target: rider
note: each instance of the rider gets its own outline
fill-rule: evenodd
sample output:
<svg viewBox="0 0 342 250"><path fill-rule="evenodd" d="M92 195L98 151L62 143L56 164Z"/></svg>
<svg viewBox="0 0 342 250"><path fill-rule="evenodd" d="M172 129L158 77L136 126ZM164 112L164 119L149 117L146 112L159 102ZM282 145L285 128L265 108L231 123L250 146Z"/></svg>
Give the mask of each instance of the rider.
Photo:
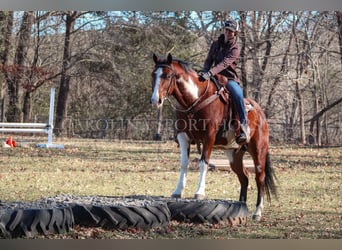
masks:
<svg viewBox="0 0 342 250"><path fill-rule="evenodd" d="M240 48L237 42L237 36L239 28L238 23L233 20L228 20L224 22L224 34L221 34L217 40L212 43L206 59L204 63L203 71L199 73L199 80L204 81L209 80L211 76L213 76L219 73L227 77L228 79L226 86L230 93L236 106L240 121L240 136L236 140L239 145L247 142L248 136L246 112L244 105L244 98L242 90L239 84L239 79L236 70L236 62L240 54Z"/></svg>

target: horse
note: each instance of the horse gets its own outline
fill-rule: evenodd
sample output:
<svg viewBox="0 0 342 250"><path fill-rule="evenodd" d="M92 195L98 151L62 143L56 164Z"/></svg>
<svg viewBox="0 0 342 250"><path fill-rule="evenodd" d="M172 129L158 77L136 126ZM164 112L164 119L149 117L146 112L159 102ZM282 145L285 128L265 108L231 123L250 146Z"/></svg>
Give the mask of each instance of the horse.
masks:
<svg viewBox="0 0 342 250"><path fill-rule="evenodd" d="M205 181L212 149L223 148L228 158L231 168L236 174L240 183L240 192L239 201L247 202L247 191L249 180L249 174L243 163L243 157L246 151L252 156L255 170L255 178L257 186L257 196L256 207L252 217L255 221L260 221L264 205L264 194L266 193L268 202L271 202L271 194L277 198L277 188L275 184L276 176L270 161L269 146L269 131L266 117L260 106L251 99L245 99L246 107L249 107L247 117L250 135L249 141L244 145L233 145L231 138L232 130L234 141L236 128L229 129L230 133L222 133L222 128L233 119L227 115L230 102L222 98L223 88L219 89L212 79L204 82L198 81L198 73L191 67L189 63L178 59L174 59L170 53L165 57L160 57L153 53L154 67L152 74L152 94L150 100L150 104L160 107L167 98L173 96L177 101L175 126L177 130L177 139L180 149L180 171L177 186L170 197L177 198L182 198L186 186L190 149L190 145L194 142L203 144L199 164L200 174L198 187L193 198L200 200L205 198ZM218 76L224 78L219 81L227 82L223 76Z"/></svg>

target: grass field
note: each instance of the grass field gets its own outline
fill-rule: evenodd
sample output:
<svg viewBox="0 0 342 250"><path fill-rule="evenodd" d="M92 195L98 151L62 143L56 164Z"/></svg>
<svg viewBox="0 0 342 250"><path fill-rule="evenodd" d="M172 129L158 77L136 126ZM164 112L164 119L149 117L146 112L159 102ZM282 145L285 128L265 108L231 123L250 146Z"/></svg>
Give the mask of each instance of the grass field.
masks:
<svg viewBox="0 0 342 250"><path fill-rule="evenodd" d="M114 196L138 194L148 195L169 196L175 187L178 178L179 160L179 147L173 142L127 141L60 139L55 143L64 144L65 150L37 148L32 144L10 149L1 148L0 167L0 199L6 201L33 200L58 194L93 195L105 195ZM93 228L75 227L73 231L63 235L38 236L38 238L106 238L110 239L157 238L170 238L174 239L193 238L227 239L238 238L314 239L319 238L342 238L342 147L312 148L284 145L270 148L271 159L278 178L279 200L272 200L271 204L266 202L262 221L257 223L248 218L247 224L231 227L225 224L211 225L207 224L195 225L187 223L171 222L167 228L155 229L147 231L133 230L122 231ZM229 171L220 170L208 173L206 194L208 199L237 199L239 195L239 184L236 175ZM185 196L192 197L196 190L199 174L196 164L191 164ZM256 193L254 174L250 174L248 205L250 213L255 209ZM224 158L222 151L214 151L212 158ZM198 156L194 146L191 153L191 160Z"/></svg>

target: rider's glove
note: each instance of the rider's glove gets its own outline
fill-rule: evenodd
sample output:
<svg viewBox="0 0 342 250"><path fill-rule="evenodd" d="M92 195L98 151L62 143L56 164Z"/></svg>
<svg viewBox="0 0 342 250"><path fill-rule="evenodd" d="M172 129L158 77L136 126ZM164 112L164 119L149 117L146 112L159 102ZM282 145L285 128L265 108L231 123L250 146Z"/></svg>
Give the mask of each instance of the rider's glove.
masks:
<svg viewBox="0 0 342 250"><path fill-rule="evenodd" d="M198 76L199 81L204 82L202 81L210 80L210 78L212 75L213 74L209 71L205 72L200 72L199 74L199 78Z"/></svg>

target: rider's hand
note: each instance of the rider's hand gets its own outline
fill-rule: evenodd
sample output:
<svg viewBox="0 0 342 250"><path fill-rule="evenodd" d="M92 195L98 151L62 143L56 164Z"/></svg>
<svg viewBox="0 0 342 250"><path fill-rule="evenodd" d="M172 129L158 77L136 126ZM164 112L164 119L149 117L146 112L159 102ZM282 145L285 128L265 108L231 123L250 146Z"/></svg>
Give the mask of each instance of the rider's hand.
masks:
<svg viewBox="0 0 342 250"><path fill-rule="evenodd" d="M204 82L202 81L210 80L210 78L212 75L213 74L209 71L205 72L200 72L199 74L199 78L198 76L199 81Z"/></svg>

